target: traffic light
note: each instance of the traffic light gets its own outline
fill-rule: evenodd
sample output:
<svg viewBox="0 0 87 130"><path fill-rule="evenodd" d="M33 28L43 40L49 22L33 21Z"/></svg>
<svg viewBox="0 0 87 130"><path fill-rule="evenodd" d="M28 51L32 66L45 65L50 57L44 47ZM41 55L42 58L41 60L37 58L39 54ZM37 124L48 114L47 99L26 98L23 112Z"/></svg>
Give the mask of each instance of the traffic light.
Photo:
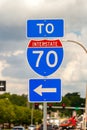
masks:
<svg viewBox="0 0 87 130"><path fill-rule="evenodd" d="M62 103L62 109L64 110L66 106L65 103Z"/></svg>
<svg viewBox="0 0 87 130"><path fill-rule="evenodd" d="M35 109L39 109L39 103L35 103L35 107L34 105Z"/></svg>
<svg viewBox="0 0 87 130"><path fill-rule="evenodd" d="M52 107L52 103L49 103L48 105L50 110Z"/></svg>

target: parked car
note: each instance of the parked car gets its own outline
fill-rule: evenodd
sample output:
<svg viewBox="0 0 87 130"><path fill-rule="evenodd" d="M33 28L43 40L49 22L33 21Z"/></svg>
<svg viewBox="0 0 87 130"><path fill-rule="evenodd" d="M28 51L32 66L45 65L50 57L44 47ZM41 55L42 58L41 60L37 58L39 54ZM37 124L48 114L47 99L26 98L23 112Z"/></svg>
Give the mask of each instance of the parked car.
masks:
<svg viewBox="0 0 87 130"><path fill-rule="evenodd" d="M55 129L51 126L53 125L47 125L47 130L53 130ZM38 130L43 130L43 123L39 128Z"/></svg>
<svg viewBox="0 0 87 130"><path fill-rule="evenodd" d="M56 130L58 130L59 126L57 125L53 125L53 128Z"/></svg>
<svg viewBox="0 0 87 130"><path fill-rule="evenodd" d="M36 130L36 126L32 124L28 127L28 130Z"/></svg>
<svg viewBox="0 0 87 130"><path fill-rule="evenodd" d="M47 120L49 124L51 124L53 127L54 128L58 129L59 125L60 124L59 119L52 117Z"/></svg>
<svg viewBox="0 0 87 130"><path fill-rule="evenodd" d="M11 129L13 130L24 130L26 129L22 126L16 126Z"/></svg>

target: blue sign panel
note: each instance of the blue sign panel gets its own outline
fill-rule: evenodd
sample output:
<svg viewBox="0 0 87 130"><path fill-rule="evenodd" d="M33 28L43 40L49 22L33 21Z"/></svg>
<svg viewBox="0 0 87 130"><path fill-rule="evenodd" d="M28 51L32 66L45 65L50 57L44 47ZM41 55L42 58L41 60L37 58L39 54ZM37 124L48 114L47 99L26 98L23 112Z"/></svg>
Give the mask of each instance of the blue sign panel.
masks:
<svg viewBox="0 0 87 130"><path fill-rule="evenodd" d="M27 37L63 37L64 35L64 21L61 19L49 19L45 20L28 20L27 23Z"/></svg>
<svg viewBox="0 0 87 130"><path fill-rule="evenodd" d="M63 58L63 48L61 42L58 40L48 40L36 41L34 40L30 42L28 46L27 52L27 56L28 62L32 69L37 73L43 76L47 76L53 73L58 69L62 62Z"/></svg>
<svg viewBox="0 0 87 130"><path fill-rule="evenodd" d="M61 100L61 80L59 79L31 79L29 82L29 91L28 95L29 93L28 100L31 102L60 102Z"/></svg>

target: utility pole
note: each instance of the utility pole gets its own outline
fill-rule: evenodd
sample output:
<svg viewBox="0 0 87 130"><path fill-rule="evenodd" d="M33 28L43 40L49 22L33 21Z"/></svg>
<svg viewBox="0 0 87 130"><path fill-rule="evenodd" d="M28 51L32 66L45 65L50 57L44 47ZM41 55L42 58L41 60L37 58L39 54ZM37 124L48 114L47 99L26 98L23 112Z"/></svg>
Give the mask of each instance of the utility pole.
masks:
<svg viewBox="0 0 87 130"><path fill-rule="evenodd" d="M86 121L87 117L87 84L86 87L86 93L85 106L85 116L84 114L85 118L83 116L84 121L83 119L83 129L86 130L86 126L87 120ZM82 46L84 45L79 42L72 40L62 40L62 42L66 42L73 43L79 45L82 49L83 47L83 49L86 53L87 55L87 48L84 46Z"/></svg>
<svg viewBox="0 0 87 130"><path fill-rule="evenodd" d="M86 94L85 107L85 118L84 122L85 126L84 128L85 128L84 130L86 130L86 124L87 120L87 84L86 87Z"/></svg>

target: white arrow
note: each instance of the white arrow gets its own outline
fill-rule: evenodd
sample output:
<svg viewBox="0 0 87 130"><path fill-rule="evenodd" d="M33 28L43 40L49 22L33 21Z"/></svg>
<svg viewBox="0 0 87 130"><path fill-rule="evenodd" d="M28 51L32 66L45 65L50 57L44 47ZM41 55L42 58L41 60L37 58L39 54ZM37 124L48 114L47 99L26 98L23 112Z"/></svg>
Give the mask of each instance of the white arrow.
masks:
<svg viewBox="0 0 87 130"><path fill-rule="evenodd" d="M47 93L52 92L56 92L56 88L42 88L42 84L40 85L36 88L34 90L35 92L41 96L42 96L42 93L45 92Z"/></svg>
<svg viewBox="0 0 87 130"><path fill-rule="evenodd" d="M1 88L5 87L1 85L0 88Z"/></svg>

